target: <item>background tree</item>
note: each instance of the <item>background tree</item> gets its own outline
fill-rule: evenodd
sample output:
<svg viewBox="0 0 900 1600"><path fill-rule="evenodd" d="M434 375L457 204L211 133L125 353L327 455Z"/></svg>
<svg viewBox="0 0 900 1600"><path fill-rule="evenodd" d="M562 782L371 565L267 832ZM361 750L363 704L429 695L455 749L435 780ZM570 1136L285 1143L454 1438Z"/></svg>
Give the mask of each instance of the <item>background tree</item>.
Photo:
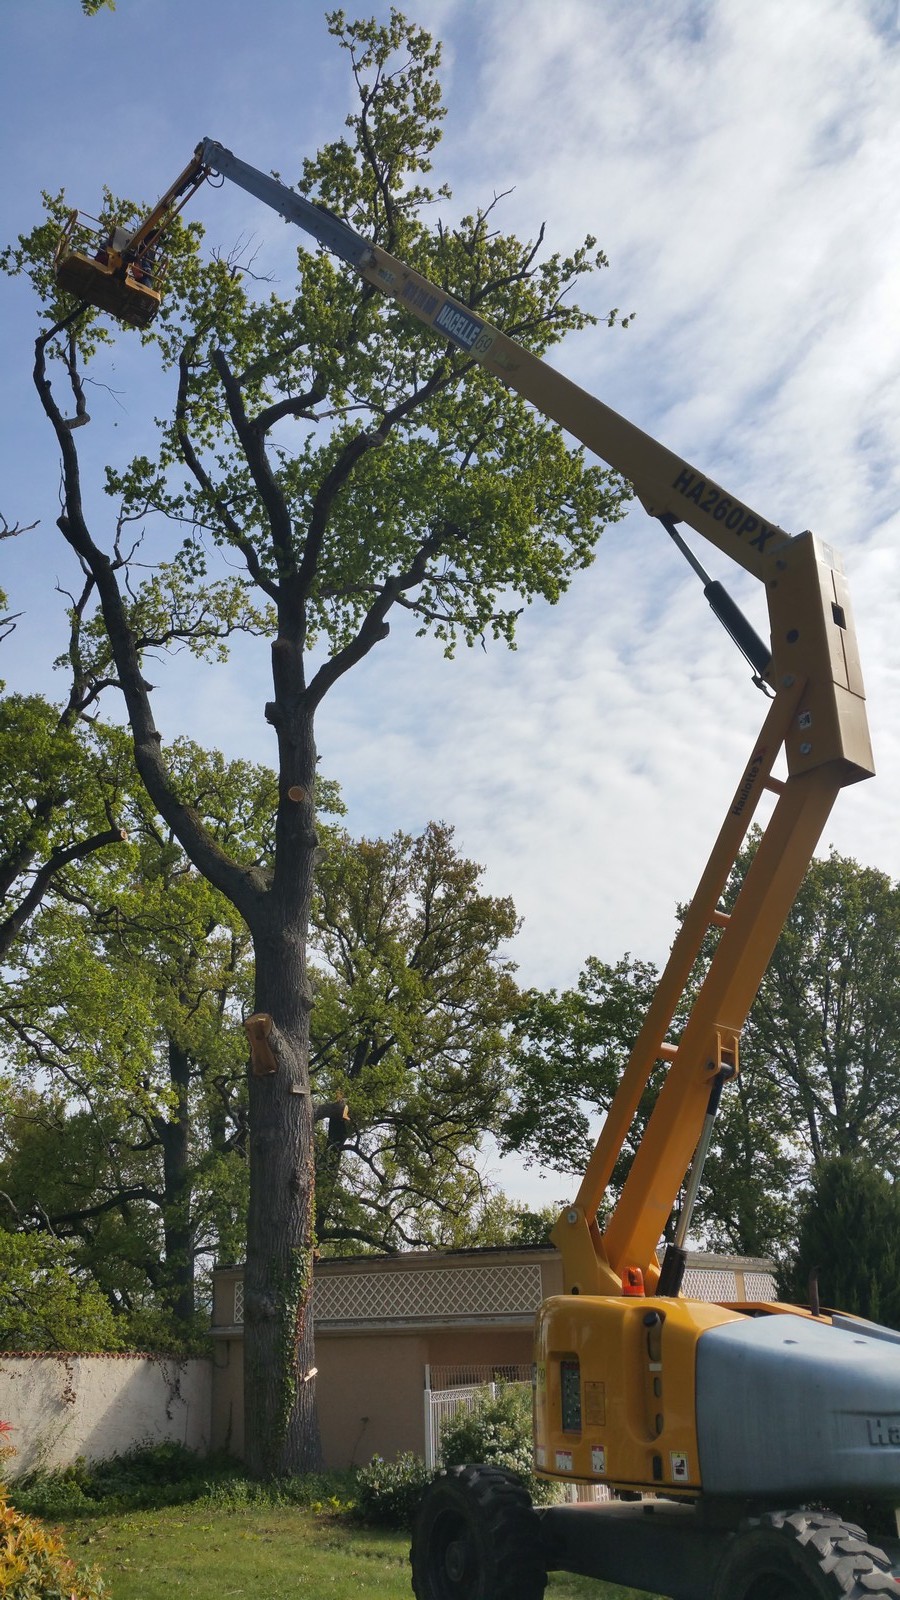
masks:
<svg viewBox="0 0 900 1600"><path fill-rule="evenodd" d="M873 1165L895 1176L899 1168L895 1133L900 1109L900 887L884 874L832 851L827 859L813 861L791 911L749 1018L742 1042L742 1058L756 1070L765 1073L782 1120L802 1146L805 1165L816 1165L831 1157L864 1153ZM747 868L747 854L738 865L738 874Z"/></svg>
<svg viewBox="0 0 900 1600"><path fill-rule="evenodd" d="M323 1250L369 1247L382 1250L455 1241L481 1203L486 1189L476 1161L484 1132L500 1127L507 1099L507 1032L521 1002L510 962L498 952L517 927L512 901L484 895L479 886L481 868L457 854L451 827L432 823L419 838L400 833L385 841L351 840L346 834L330 833L313 903L311 939L314 1004L311 1019L310 1071L315 1093L322 1100L344 1095L351 1109L351 1135L346 1145L322 1149L317 1178L317 1235Z"/></svg>
<svg viewBox="0 0 900 1600"><path fill-rule="evenodd" d="M834 1157L851 1156L893 1178L898 1171L894 1132L900 1112L900 1080L897 1057L900 1034L900 888L885 875L832 851L828 859L812 861L741 1035L741 1078L725 1090L696 1214L697 1242L747 1255L783 1256L796 1238L799 1201L820 1166ZM550 1169L580 1175L594 1142L592 1129L607 1109L656 985L656 969L625 957L613 967L590 958L574 990L531 994L516 1030L514 1105L503 1134L507 1148L519 1148ZM609 1200L615 1199L652 1102L652 1079L613 1177ZM723 899L727 908L734 902L757 841L753 835L737 863ZM671 1033L675 1039L708 950L694 975Z"/></svg>
<svg viewBox="0 0 900 1600"><path fill-rule="evenodd" d="M100 850L121 844L125 836L121 823L121 784L119 775L107 765L104 750L89 728L79 721L71 704L61 710L41 697L3 693L0 684L0 958L5 959L48 892L64 887L66 871Z"/></svg>
<svg viewBox="0 0 900 1600"><path fill-rule="evenodd" d="M6 1105L0 1142L0 1182L25 1226L61 1240L110 1301L123 1339L132 1347L181 1348L201 1337L212 1260L239 1260L245 1242L247 1094L240 1021L252 1008L253 978L249 935L229 902L198 874L134 781L127 803L128 844L68 875L65 894L37 914L22 959L0 987L0 1036L7 1048ZM311 1085L316 1100L349 1099L353 1115L341 1144L321 1130L316 1140L319 1249L326 1253L509 1238L527 1224L510 1208L487 1207L478 1157L483 1130L497 1126L505 1104L506 1033L520 1001L509 963L498 951L517 926L511 902L482 894L479 867L457 854L450 828L432 824L421 837L359 842L329 822L313 915ZM268 853L275 774L180 742L171 752L183 793L223 844L253 860ZM103 740L128 768L127 740L121 730L106 729ZM341 804L326 784L322 798L335 813Z"/></svg>
<svg viewBox="0 0 900 1600"><path fill-rule="evenodd" d="M45 1233L38 1234L7 1227L9 1205L0 1197L0 1348L9 1351L58 1350L74 1352L116 1349L120 1341L112 1311L96 1284L79 1268L73 1252Z"/></svg>
<svg viewBox="0 0 900 1600"><path fill-rule="evenodd" d="M566 1175L577 1184L595 1144L598 1122L609 1107L659 978L655 965L625 956L613 966L590 956L573 990L529 991L514 1031L512 1055L512 1102L503 1124L500 1142L502 1150L525 1154L527 1161ZM609 1203L621 1187L659 1085L655 1075L647 1086L634 1123L613 1174Z"/></svg>
<svg viewBox="0 0 900 1600"><path fill-rule="evenodd" d="M256 1010L274 1023L250 1081L250 1193L245 1290L245 1380L248 1463L259 1474L301 1469L317 1464L310 1295L314 1220L313 1125L307 1061L311 996L305 956L315 861L316 712L332 686L388 636L390 616L405 611L452 650L457 640L512 639L521 605L539 597L555 602L592 553L603 524L620 513L625 485L566 447L563 437L453 346L429 341L401 312L321 254L299 249L300 290L292 297L253 294L227 261L200 262L196 229L172 228L168 305L148 338L176 377L172 412L157 449L106 480L121 506L117 528L105 549L97 540L83 499L73 426L85 420L82 368L102 332L96 315L58 297L48 263L63 202L49 201L49 220L6 256L7 269L31 273L48 324L37 341L35 381L64 465L61 531L97 587L103 630L97 641L124 695L138 769L155 806L200 872L232 902L253 934ZM349 22L335 11L328 26L348 55L358 96L348 132L305 163L299 189L455 292L466 304L539 352L589 321L566 294L601 258L590 240L567 257L499 232L489 208L454 225L436 220L448 191L428 188L427 176L440 131L439 51L426 33L393 11L388 22ZM154 721L141 659L151 644L206 637L268 621L240 613L242 593L251 587L272 621L273 699L265 712L277 738L279 791L272 862L263 868L230 856L181 797ZM129 587L123 528L155 513L188 530L186 543L147 585ZM243 580L211 590L217 550L243 565ZM73 396L68 419L56 397L67 381Z"/></svg>
<svg viewBox="0 0 900 1600"><path fill-rule="evenodd" d="M232 906L197 874L151 806L131 767L129 743L120 729L97 730L110 762L122 761L132 790L126 801L130 843L68 875L63 892L35 918L27 945L0 988L0 1015L13 1082L3 1136L2 1181L29 1225L78 1243L79 1262L97 1281L129 1330L129 1343L166 1347L195 1337L195 1278L198 1259L233 1255L243 1242L246 1099L241 1020L251 1006L253 979L249 934ZM200 810L217 838L250 860L266 849L275 775L240 762L228 764L183 740L170 753L185 800Z"/></svg>
<svg viewBox="0 0 900 1600"><path fill-rule="evenodd" d="M898 1173L895 1130L900 1107L897 1054L900 1049L900 888L883 873L834 852L811 863L752 1007L741 1041L742 1080L738 1093L724 1096L716 1147L706 1175L712 1241L753 1254L783 1255L797 1237L798 1205L806 1188L833 1159L846 1157L869 1167L875 1180ZM726 900L733 900L755 847L755 835L737 864Z"/></svg>
<svg viewBox="0 0 900 1600"><path fill-rule="evenodd" d="M849 1155L825 1158L815 1169L801 1212L796 1243L781 1268L781 1291L804 1305L809 1300L811 1274L817 1277L821 1304L872 1319L900 1329L900 1197L897 1186L867 1162Z"/></svg>

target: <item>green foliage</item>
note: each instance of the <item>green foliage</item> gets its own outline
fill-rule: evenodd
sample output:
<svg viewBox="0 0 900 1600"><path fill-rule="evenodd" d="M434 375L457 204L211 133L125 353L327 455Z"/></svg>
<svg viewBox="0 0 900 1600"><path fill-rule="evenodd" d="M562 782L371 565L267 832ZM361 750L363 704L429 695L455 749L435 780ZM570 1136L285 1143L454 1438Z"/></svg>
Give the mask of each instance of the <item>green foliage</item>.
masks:
<svg viewBox="0 0 900 1600"><path fill-rule="evenodd" d="M751 1254L787 1254L797 1238L799 1196L821 1167L835 1158L861 1159L865 1166L894 1178L900 1176L895 1132L900 1111L900 888L886 875L832 850L827 858L811 862L741 1036L741 1083L724 1095L716 1142L707 1169L703 1211L710 1221L710 1242ZM738 862L724 901L730 909L759 840L755 832Z"/></svg>
<svg viewBox="0 0 900 1600"><path fill-rule="evenodd" d="M403 1452L391 1463L376 1455L369 1464L358 1471L356 1481L355 1515L362 1521L372 1525L390 1528L410 1530L421 1500L433 1476L421 1458L409 1452Z"/></svg>
<svg viewBox="0 0 900 1600"><path fill-rule="evenodd" d="M239 1019L252 1008L253 972L249 934L232 906L193 869L135 781L128 746L120 730L98 728L95 734L112 766L120 759L129 779L119 804L129 841L68 873L65 894L34 917L24 958L0 985L0 1022L9 1070L0 1081L6 1112L0 1139L0 1183L28 1227L53 1226L82 1271L91 1274L117 1313L121 1340L136 1348L195 1349L205 1323L193 1306L194 1260L199 1251L235 1255L242 1244L247 1167L243 1157L245 1042ZM238 857L255 863L269 847L275 798L273 774L178 741L173 748L173 772L185 803L202 808L212 829Z"/></svg>
<svg viewBox="0 0 900 1600"><path fill-rule="evenodd" d="M611 1101L653 993L658 975L654 965L625 956L613 966L589 957L574 989L561 992L531 990L515 1026L512 1057L514 1072L513 1104L502 1126L501 1149L525 1152L528 1158L562 1173L581 1173L593 1147L589 1116L603 1115ZM644 1095L627 1148L614 1173L613 1184L618 1187L651 1107L655 1082Z"/></svg>
<svg viewBox="0 0 900 1600"><path fill-rule="evenodd" d="M100 850L120 843L116 817L122 802L123 772L98 731L76 720L77 707L88 697L75 681L69 705L60 708L37 696L0 693L0 956L7 957L40 904L67 885L67 870Z"/></svg>
<svg viewBox="0 0 900 1600"><path fill-rule="evenodd" d="M104 1351L121 1348L121 1336L109 1304L94 1282L79 1268L74 1248L47 1234L11 1232L0 1226L0 1350L54 1350L76 1352Z"/></svg>
<svg viewBox="0 0 900 1600"><path fill-rule="evenodd" d="M833 1157L862 1155L868 1164L894 1178L899 1176L895 1131L900 1114L900 963L900 888L885 875L832 851L827 860L813 860L785 925L741 1038L741 1077L725 1089L694 1222L707 1246L752 1256L785 1256L796 1238L799 1197L811 1174ZM657 975L653 966L624 957L612 967L590 957L574 990L529 993L515 1026L513 1103L503 1129L503 1148L522 1150L548 1168L580 1174L593 1146L591 1122L606 1112L654 993ZM645 1093L614 1174L607 1204L613 1203L647 1119L662 1073L658 1068ZM668 1036L676 1040L718 936L711 934ZM755 832L739 858L723 899L727 910L733 906L759 839Z"/></svg>
<svg viewBox="0 0 900 1600"><path fill-rule="evenodd" d="M900 1189L861 1157L842 1156L826 1160L816 1169L802 1205L796 1245L782 1266L780 1289L787 1297L806 1304L810 1273L817 1272L821 1305L861 1316L894 1328L900 1328Z"/></svg>
<svg viewBox="0 0 900 1600"><path fill-rule="evenodd" d="M535 1503L551 1503L559 1496L555 1485L535 1477L533 1470L533 1429L531 1388L525 1385L496 1385L482 1390L471 1412L461 1408L444 1427L441 1434L441 1459L445 1467L469 1464L486 1464L512 1471L521 1478Z"/></svg>
<svg viewBox="0 0 900 1600"><path fill-rule="evenodd" d="M550 1231L558 1219L563 1202L534 1211L524 1208L501 1192L489 1190L476 1209L461 1215L446 1242L447 1248L524 1248L547 1247L550 1243Z"/></svg>
<svg viewBox="0 0 900 1600"><path fill-rule="evenodd" d="M186 1351L202 1347L203 1317L190 1309L194 1254L240 1259L247 1190L245 1042L239 1019L253 1008L253 967L249 936L229 903L198 875L139 790L121 802L129 842L68 877L68 896L35 916L25 962L0 987L0 1030L14 1074L0 1078L5 1114L0 1135L0 1185L30 1228L51 1224L80 1270L91 1274L115 1310L120 1339L130 1348ZM435 1242L449 1246L517 1241L521 1222L498 1196L485 1201L475 1159L480 1134L503 1114L506 1032L520 1002L510 963L499 953L517 925L512 902L482 893L479 866L457 855L451 828L433 825L420 836L358 841L323 823L324 858L313 913L314 987L311 1074L316 1099L348 1098L353 1113L349 1140L341 1150L318 1138L319 1244L328 1252ZM277 796L274 774L179 742L173 749L180 792L235 856L257 863L268 855ZM340 810L334 788L323 784L323 803ZM123 736L99 729L110 750Z"/></svg>
<svg viewBox="0 0 900 1600"><path fill-rule="evenodd" d="M9 1600L99 1600L108 1592L96 1570L79 1569L67 1554L59 1537L12 1508L7 1502L4 1492L0 1488L0 1593Z"/></svg>
<svg viewBox="0 0 900 1600"><path fill-rule="evenodd" d="M419 837L398 833L387 840L352 840L344 831L328 830L313 904L311 937L314 1004L311 1020L310 1072L317 1098L345 1097L351 1110L351 1138L343 1150L319 1150L317 1238L324 1249L458 1243L483 1195L475 1158L484 1131L496 1126L504 1111L507 1034L520 1002L511 964L500 952L518 926L512 901L482 893L480 866L458 855L450 826L431 823Z"/></svg>
<svg viewBox="0 0 900 1600"><path fill-rule="evenodd" d="M900 1103L900 887L883 873L832 851L827 859L812 862L788 919L747 1026L743 1054L767 1064L768 1073L780 1090L780 1101L814 1163L833 1155L853 1156L861 1150L890 1173L899 1173L896 1134Z"/></svg>
<svg viewBox="0 0 900 1600"><path fill-rule="evenodd" d="M116 0L81 0L81 9L86 16L93 16L99 13L99 11L105 8L114 11L116 7Z"/></svg>
<svg viewBox="0 0 900 1600"><path fill-rule="evenodd" d="M17 1477L10 1490L17 1506L35 1516L67 1518L94 1512L154 1507L198 1498L208 1485L210 1471L215 1474L217 1463L208 1464L175 1440L154 1446L140 1446L111 1458L90 1463L81 1457L67 1467L49 1470L39 1469Z"/></svg>

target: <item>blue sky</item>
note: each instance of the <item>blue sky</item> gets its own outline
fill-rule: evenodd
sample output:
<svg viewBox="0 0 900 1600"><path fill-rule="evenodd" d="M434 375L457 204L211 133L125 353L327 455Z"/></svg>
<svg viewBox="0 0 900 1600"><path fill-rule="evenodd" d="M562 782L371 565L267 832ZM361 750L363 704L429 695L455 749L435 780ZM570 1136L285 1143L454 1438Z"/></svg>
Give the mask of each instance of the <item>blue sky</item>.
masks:
<svg viewBox="0 0 900 1600"><path fill-rule="evenodd" d="M900 291L900 33L896 0L553 0L409 0L405 11L444 39L447 116L434 174L454 188L453 215L508 190L498 220L527 237L545 220L549 247L567 248L595 233L611 264L583 298L601 315L613 304L638 315L627 332L599 327L571 338L553 358L575 378L790 532L810 527L842 552L854 600L879 776L842 794L824 842L900 878L900 516ZM665 536L637 510L602 539L596 563L556 608L529 610L515 655L498 646L445 663L438 647L398 635L350 676L323 712L318 734L324 768L342 783L356 833L420 828L433 816L456 823L461 848L485 864L489 886L513 897L525 921L515 952L526 982L570 985L588 953L663 958L673 931L675 902L689 897L765 707ZM84 20L76 0L6 0L0 18L6 151L1 234L6 241L35 221L39 190L64 188L74 204L95 211L103 186L152 201L207 134L290 181L304 156L339 131L351 99L346 65L310 0L119 0L117 12ZM58 474L54 444L29 382L34 315L24 286L3 283L0 514L39 529L0 546L1 581L23 621L3 652L2 673L12 687L62 692L46 665L63 645L62 602L52 586L74 587L77 575L54 527ZM209 672L180 659L157 672L156 717L166 736L185 731L232 754L271 761L266 646ZM98 425L81 433L87 481L149 441L152 417L166 403L150 382L137 340L121 334L90 406ZM251 235L262 271L283 269L285 227L234 188L197 197L210 249ZM764 626L753 583L708 553L709 564ZM98 532L112 510L94 495ZM372 2L349 14L387 14Z"/></svg>

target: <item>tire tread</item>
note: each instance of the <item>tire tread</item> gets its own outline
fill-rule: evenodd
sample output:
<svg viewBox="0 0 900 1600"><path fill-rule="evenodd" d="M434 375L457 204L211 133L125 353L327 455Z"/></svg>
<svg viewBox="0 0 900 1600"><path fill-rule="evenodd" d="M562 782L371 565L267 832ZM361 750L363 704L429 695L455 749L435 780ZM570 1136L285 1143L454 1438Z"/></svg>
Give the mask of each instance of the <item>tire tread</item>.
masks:
<svg viewBox="0 0 900 1600"><path fill-rule="evenodd" d="M739 1575L740 1541L745 1540L752 1575L753 1556L759 1549L762 1538L781 1538L807 1553L810 1600L868 1600L875 1595L900 1600L900 1581L893 1577L890 1560L883 1550L870 1542L863 1528L823 1512L799 1510L767 1513L747 1520L740 1528L722 1566L722 1574L715 1586L716 1600L724 1599L725 1593L741 1595L740 1585L734 1587Z"/></svg>
<svg viewBox="0 0 900 1600"><path fill-rule="evenodd" d="M490 1537L496 1571L492 1578L490 1600L543 1600L547 1579L545 1558L540 1535L540 1525L527 1490L516 1476L500 1468L483 1465L468 1465L451 1468L434 1481L436 1487L450 1480L468 1497L477 1510ZM412 1587L419 1600L430 1600L424 1550L414 1532L410 1554Z"/></svg>

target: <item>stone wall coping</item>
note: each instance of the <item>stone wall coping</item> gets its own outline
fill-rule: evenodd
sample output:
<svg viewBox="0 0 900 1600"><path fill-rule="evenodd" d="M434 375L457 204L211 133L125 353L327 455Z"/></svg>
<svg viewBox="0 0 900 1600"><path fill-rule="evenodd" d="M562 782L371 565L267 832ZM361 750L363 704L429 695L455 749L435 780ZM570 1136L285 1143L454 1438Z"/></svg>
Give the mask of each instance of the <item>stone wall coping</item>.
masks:
<svg viewBox="0 0 900 1600"><path fill-rule="evenodd" d="M344 1273L414 1271L426 1266L433 1270L468 1265L496 1263L552 1262L560 1259L560 1252L554 1246L510 1247L501 1246L443 1252L437 1251L411 1251L388 1255L366 1255L320 1258L315 1263L314 1272L322 1276L332 1276ZM690 1268L727 1269L742 1271L772 1271L774 1266L770 1259L727 1254L688 1251L687 1264ZM246 1270L243 1263L232 1263L215 1268L216 1275L233 1274L240 1277Z"/></svg>
<svg viewBox="0 0 900 1600"><path fill-rule="evenodd" d="M81 1351L77 1352L52 1350L0 1350L0 1360L11 1359L71 1361L76 1360L137 1360L153 1362L165 1361L183 1365L192 1360L205 1360L209 1358L202 1355L189 1356L167 1352L123 1351Z"/></svg>

